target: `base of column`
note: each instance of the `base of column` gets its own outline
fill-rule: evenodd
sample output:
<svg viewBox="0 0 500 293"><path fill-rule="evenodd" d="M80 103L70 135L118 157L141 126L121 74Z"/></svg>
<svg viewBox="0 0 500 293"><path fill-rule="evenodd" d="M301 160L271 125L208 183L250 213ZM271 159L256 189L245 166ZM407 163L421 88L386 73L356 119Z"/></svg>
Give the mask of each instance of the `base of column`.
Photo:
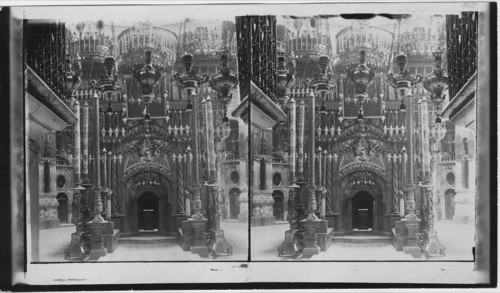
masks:
<svg viewBox="0 0 500 293"><path fill-rule="evenodd" d="M205 243L205 239L206 227L207 219L188 219L187 223L190 223L193 229L193 238L192 242L190 246L190 251L199 255L203 258L207 258L209 255L209 250Z"/></svg>
<svg viewBox="0 0 500 293"><path fill-rule="evenodd" d="M91 261L96 261L101 257L106 256L107 252L107 249L104 247L103 247L99 249L92 249L89 255L88 256L88 260Z"/></svg>
<svg viewBox="0 0 500 293"><path fill-rule="evenodd" d="M420 247L416 246L405 246L403 247L403 251L405 254L409 254L413 257L416 258L420 258L422 255L422 251Z"/></svg>
<svg viewBox="0 0 500 293"><path fill-rule="evenodd" d="M287 230L285 233L285 238L282 244L277 248L278 256L280 257L286 255L284 254L290 255L294 255L297 253L295 249L294 236L294 231L292 230Z"/></svg>
<svg viewBox="0 0 500 293"><path fill-rule="evenodd" d="M90 240L91 248L88 258L89 261L96 261L101 257L107 255L107 250L104 245L103 232L108 226L108 221L103 221L101 222L88 222L88 226L91 232Z"/></svg>
<svg viewBox="0 0 500 293"><path fill-rule="evenodd" d="M218 230L215 234L216 239L215 240L214 248L213 249L214 257L220 254L225 253L228 255L232 255L233 253L233 247L226 241L223 230Z"/></svg>
<svg viewBox="0 0 500 293"><path fill-rule="evenodd" d="M274 216L264 216L260 217L252 217L251 220L251 225L252 227L259 226L275 225L276 224L276 220Z"/></svg>
<svg viewBox="0 0 500 293"><path fill-rule="evenodd" d="M323 221L319 220L305 220L301 222L303 226L305 231L304 236L304 249L303 249L301 254L301 258L309 258L316 254L319 254L320 250L320 248L317 244L316 234L315 233L316 229L320 223L321 222Z"/></svg>
<svg viewBox="0 0 500 293"><path fill-rule="evenodd" d="M437 237L437 233L438 232L434 231L430 233L429 234L429 239L426 245L424 250L424 254L427 258L433 256L437 256L437 255L441 256L445 256L446 254L446 249L439 241Z"/></svg>
<svg viewBox="0 0 500 293"><path fill-rule="evenodd" d="M417 218L405 218L401 221L406 228L406 235L405 243L403 247L403 252L411 255L415 258L420 258L422 255L422 250L419 243L421 220Z"/></svg>

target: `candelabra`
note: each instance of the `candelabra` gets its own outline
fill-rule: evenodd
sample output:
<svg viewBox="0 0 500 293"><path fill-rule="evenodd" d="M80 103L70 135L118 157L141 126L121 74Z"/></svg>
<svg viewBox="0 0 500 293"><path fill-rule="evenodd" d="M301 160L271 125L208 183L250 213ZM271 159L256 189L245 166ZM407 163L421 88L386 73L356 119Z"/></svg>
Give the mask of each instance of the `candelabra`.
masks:
<svg viewBox="0 0 500 293"><path fill-rule="evenodd" d="M209 210L211 216L208 223L208 228L210 241L209 242L212 249L212 256L215 257L219 254L225 252L231 255L233 247L225 241L224 231L220 229L220 214L219 191L219 183L217 179L215 145L213 112L211 98L208 96L202 103L205 105L205 112L207 140L208 168L209 173L208 184L211 208ZM220 71L215 76L210 79L210 85L212 89L218 92L218 99L224 104L225 110L227 103L232 99L232 91L235 87L237 83L237 78L231 72L228 67L228 51L221 51ZM227 113L224 116L222 129L223 133L221 138L225 140L229 136L230 130L228 123ZM222 134L219 130L217 134Z"/></svg>
<svg viewBox="0 0 500 293"><path fill-rule="evenodd" d="M182 56L182 61L185 67L185 72L181 74L177 73L173 75L173 77L179 87L186 91L187 95L193 100L192 107L194 113L192 116L192 138L193 170L192 183L188 190L191 195L192 193L192 206L194 213L188 220L189 225L193 228L192 242L191 239L189 245L192 252L200 254L202 256L209 255L205 243L205 238L207 222L207 219L202 215L201 210L202 203L201 198L201 190L199 168L199 148L198 109L198 102L197 91L200 84L206 82L207 78L203 78L197 74L197 72L192 69L193 62L193 58L192 54L186 54Z"/></svg>
<svg viewBox="0 0 500 293"><path fill-rule="evenodd" d="M324 100L328 94L336 88L331 71L329 58L326 55L319 57L319 66L320 72L316 73L313 80L306 80L306 83L312 90L309 96L310 103L309 107L308 136L309 134L308 149L308 175L307 182L308 210L307 217L303 220L299 220L304 230L303 239L304 247L301 252L301 257L309 257L315 254L319 253L319 248L316 242L316 230L321 221L315 214L317 209L316 192L322 193L322 189L316 187L315 152L316 133L315 124L315 113L316 109L315 104L316 99ZM299 125L301 136L303 135L304 127L304 120L301 116ZM299 149L303 150L303 137L301 137L299 143Z"/></svg>
<svg viewBox="0 0 500 293"><path fill-rule="evenodd" d="M355 92L354 97L357 99L361 107L362 102L368 97L367 89L370 84L374 81L376 67L368 68L366 60L366 51L360 51L360 60L359 65L355 68L351 70L346 70L348 71L347 76L350 81L355 85Z"/></svg>
<svg viewBox="0 0 500 293"><path fill-rule="evenodd" d="M445 255L446 251L445 247L440 243L437 237L437 233L434 229L434 202L433 198L430 162L431 158L431 148L433 151L436 147L435 144L445 135L442 129L438 131L432 131L431 136L428 121L428 106L426 96L420 100L421 134L422 160L422 174L423 181L419 184L425 197L425 210L424 208L425 223L422 228L422 236L423 240L421 246L426 257L437 254L441 255ZM424 86L431 94L431 99L438 108L445 99L444 92L448 86L448 78L441 66L441 52L435 52L434 57L435 63L433 73L424 78ZM441 121L438 113L436 124L440 125Z"/></svg>

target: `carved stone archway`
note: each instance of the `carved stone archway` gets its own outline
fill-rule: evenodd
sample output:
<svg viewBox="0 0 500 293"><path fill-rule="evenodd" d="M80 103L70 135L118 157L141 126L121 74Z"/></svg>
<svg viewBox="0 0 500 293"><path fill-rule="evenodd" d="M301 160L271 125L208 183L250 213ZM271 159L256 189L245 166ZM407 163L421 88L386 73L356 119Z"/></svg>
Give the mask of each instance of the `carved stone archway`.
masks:
<svg viewBox="0 0 500 293"><path fill-rule="evenodd" d="M159 219L158 230L158 234L166 234L174 231L174 223L169 219L172 214L171 197L172 193L172 182L169 177L165 176L167 174L158 173L159 182L159 186L138 186L136 183L136 179L142 174L149 171L144 170L141 172L135 172L129 176L123 178L124 182L124 198L127 212L126 221L128 223L127 232L134 235L139 233L139 210L138 203L139 197L146 193L152 193L158 197L158 221Z"/></svg>
<svg viewBox="0 0 500 293"><path fill-rule="evenodd" d="M369 194L373 201L371 214L372 230L374 234L381 234L387 229L384 225L384 195L386 188L386 181L381 175L368 171L358 171L350 173L343 177L340 184L341 192L340 194L341 198L341 219L340 232L344 232L349 234L353 232L353 198L358 194L363 192Z"/></svg>

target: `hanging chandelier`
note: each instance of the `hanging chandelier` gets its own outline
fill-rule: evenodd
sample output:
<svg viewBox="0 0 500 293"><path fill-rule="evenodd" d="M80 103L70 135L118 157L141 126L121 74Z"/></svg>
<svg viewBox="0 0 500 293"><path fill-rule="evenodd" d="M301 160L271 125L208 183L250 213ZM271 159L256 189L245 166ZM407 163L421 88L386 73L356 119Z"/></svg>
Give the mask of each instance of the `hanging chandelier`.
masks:
<svg viewBox="0 0 500 293"><path fill-rule="evenodd" d="M225 109L226 109L228 103L231 99L232 95L231 91L237 86L238 80L236 76L232 72L229 68L229 53L226 49L220 52L220 67L219 71L216 75L211 77L209 83L210 87L218 93L217 98L218 96L219 101L223 104ZM226 110L225 115L226 117Z"/></svg>
<svg viewBox="0 0 500 293"><path fill-rule="evenodd" d="M368 96L367 89L370 84L374 81L376 66L369 68L366 63L366 51L362 50L360 53L360 58L359 65L355 68L353 70L349 70L347 74L347 79L355 85L355 92L354 96L361 105Z"/></svg>
<svg viewBox="0 0 500 293"><path fill-rule="evenodd" d="M198 85L207 81L208 77L205 75L202 77L197 74L197 72L192 69L193 61L193 54L187 53L182 56L182 61L185 67L185 72L182 74L177 73L173 75L173 79L176 81L177 85L187 91L189 96L193 91L196 92Z"/></svg>
<svg viewBox="0 0 500 293"><path fill-rule="evenodd" d="M445 98L444 92L448 89L449 83L449 79L445 72L442 68L442 52L434 52L434 68L432 73L424 78L423 84L425 89L431 93L431 99L437 106L441 105Z"/></svg>
<svg viewBox="0 0 500 293"><path fill-rule="evenodd" d="M395 88L397 92L398 97L402 100L410 93L411 87L418 83L422 80L422 76L418 75L414 76L410 74L406 67L408 62L406 54L401 53L396 56L396 62L398 66L398 71L396 74L390 73L387 75L387 79L391 87Z"/></svg>
<svg viewBox="0 0 500 293"><path fill-rule="evenodd" d="M105 74L102 74L100 79L97 83L97 87L103 95L107 95L109 96L114 93L121 88L121 84L118 80L118 76L115 71L115 67L116 63L115 58L111 56L105 58L104 63L105 70Z"/></svg>
<svg viewBox="0 0 500 293"><path fill-rule="evenodd" d="M286 95L288 90L295 82L295 78L293 74L288 71L286 64L284 53L278 53L278 63L276 71L276 94L279 105L284 105L288 101L288 97Z"/></svg>
<svg viewBox="0 0 500 293"><path fill-rule="evenodd" d="M146 104L150 103L152 99L153 100L155 96L153 92L154 87L157 82L161 76L161 72L153 67L152 62L151 51L145 51L145 64L142 68L134 73L134 77L141 86L141 90L142 98Z"/></svg>
<svg viewBox="0 0 500 293"><path fill-rule="evenodd" d="M321 56L318 61L320 72L314 74L314 79L310 81L306 79L306 84L313 89L315 92L320 94L320 98L324 99L326 96L328 94L334 90L336 90L337 86L334 80L332 72L331 73L330 62L328 56Z"/></svg>
<svg viewBox="0 0 500 293"><path fill-rule="evenodd" d="M67 65L65 76L65 95L68 97L72 95L74 91L80 87L81 83L81 61L80 63L81 58L76 51L74 57L72 57L67 53L66 65ZM72 61L75 63L76 70L77 71L73 70L73 66Z"/></svg>

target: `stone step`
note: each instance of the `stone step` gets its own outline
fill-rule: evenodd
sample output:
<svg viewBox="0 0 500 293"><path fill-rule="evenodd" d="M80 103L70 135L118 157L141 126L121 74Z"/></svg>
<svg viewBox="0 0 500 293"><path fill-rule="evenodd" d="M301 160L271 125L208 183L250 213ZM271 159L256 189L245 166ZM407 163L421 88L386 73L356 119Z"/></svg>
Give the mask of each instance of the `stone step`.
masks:
<svg viewBox="0 0 500 293"><path fill-rule="evenodd" d="M171 242L175 242L177 241L177 237L173 236L133 236L131 237L124 237L119 239L119 243L122 244L155 244Z"/></svg>
<svg viewBox="0 0 500 293"><path fill-rule="evenodd" d="M374 243L385 242L390 243L391 241L391 237L387 236L373 235L344 235L340 236L334 236L332 241L335 242L357 243Z"/></svg>

